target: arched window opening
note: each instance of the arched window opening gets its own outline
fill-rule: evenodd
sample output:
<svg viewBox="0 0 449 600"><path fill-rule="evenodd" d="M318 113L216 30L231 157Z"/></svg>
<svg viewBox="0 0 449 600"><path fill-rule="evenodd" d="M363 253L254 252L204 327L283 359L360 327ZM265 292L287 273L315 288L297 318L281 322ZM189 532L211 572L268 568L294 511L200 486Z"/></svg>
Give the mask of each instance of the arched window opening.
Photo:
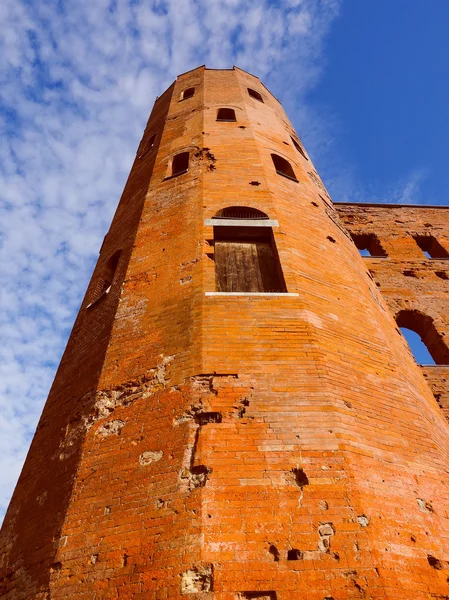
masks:
<svg viewBox="0 0 449 600"><path fill-rule="evenodd" d="M283 293L287 291L271 226L253 226L228 225L214 227L214 249L216 292L262 292ZM245 207L229 207L232 209Z"/></svg>
<svg viewBox="0 0 449 600"><path fill-rule="evenodd" d="M176 176L184 173L188 171L189 163L189 152L183 152L174 156L172 163L172 176Z"/></svg>
<svg viewBox="0 0 449 600"><path fill-rule="evenodd" d="M416 310L405 310L399 312L396 318L397 323L409 345L410 349L418 364L435 364L444 365L449 364L449 350L434 325L432 318Z"/></svg>
<svg viewBox="0 0 449 600"><path fill-rule="evenodd" d="M232 206L221 209L213 218L216 219L236 219L240 220L245 219L252 220L269 219L267 214L257 209L251 207L243 206Z"/></svg>
<svg viewBox="0 0 449 600"><path fill-rule="evenodd" d="M250 88L246 88L248 89L248 93L250 96L251 97L259 101L260 102L264 103L264 101L262 95L258 92Z"/></svg>
<svg viewBox="0 0 449 600"><path fill-rule="evenodd" d="M295 173L291 165L287 160L280 156L275 154L270 154L277 173L294 181L298 181L296 177Z"/></svg>
<svg viewBox="0 0 449 600"><path fill-rule="evenodd" d="M376 257L386 257L387 255L380 242L378 238L375 234L356 234L350 233L351 237L361 256Z"/></svg>
<svg viewBox="0 0 449 600"><path fill-rule="evenodd" d="M118 250L110 257L104 266L93 289L90 297L90 301L87 308L89 308L99 301L103 297L108 294L112 286L121 255L121 250Z"/></svg>
<svg viewBox="0 0 449 600"><path fill-rule="evenodd" d="M194 96L195 90L195 88L193 87L192 87L185 89L182 95L182 99L185 100L190 98Z"/></svg>
<svg viewBox="0 0 449 600"><path fill-rule="evenodd" d="M151 135L143 146L142 150L139 155L139 158L141 158L146 154L154 147L156 138L156 134L152 134L154 135Z"/></svg>
<svg viewBox="0 0 449 600"><path fill-rule="evenodd" d="M308 160L308 157L306 155L304 150L299 142L292 136L290 136L293 144L294 146L301 155L307 160Z"/></svg>
<svg viewBox="0 0 449 600"><path fill-rule="evenodd" d="M444 259L449 258L449 254L447 250L440 244L436 238L430 235L415 235L414 238L417 244L423 252L427 258L438 259Z"/></svg>
<svg viewBox="0 0 449 600"><path fill-rule="evenodd" d="M217 114L217 121L232 122L236 122L236 116L235 111L234 109L226 108L219 108Z"/></svg>

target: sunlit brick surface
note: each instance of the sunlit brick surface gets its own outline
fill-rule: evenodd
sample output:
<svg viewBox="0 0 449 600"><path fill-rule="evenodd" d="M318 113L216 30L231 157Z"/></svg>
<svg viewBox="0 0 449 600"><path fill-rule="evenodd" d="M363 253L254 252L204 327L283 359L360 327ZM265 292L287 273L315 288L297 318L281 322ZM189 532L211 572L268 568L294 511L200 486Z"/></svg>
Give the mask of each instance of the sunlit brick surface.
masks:
<svg viewBox="0 0 449 600"><path fill-rule="evenodd" d="M393 315L407 302L429 311L440 331L448 336L447 303L449 282L436 275L434 282L422 253L405 231L423 220L438 228L442 244L449 250L446 209L408 209L338 205L339 219L312 164L291 143L294 132L279 103L256 78L240 70L197 70L182 75L157 101L50 394L2 530L1 599L91 599L342 600L347 598L425 600L449 597L449 428L433 393L445 385L445 366L419 368L397 328ZM204 223L224 207L237 205L258 208L280 224L272 228L289 295L211 295L215 290L213 227ZM389 257L362 259L347 230L381 236ZM109 258L119 249L123 250L110 292L86 309ZM185 150L191 153L188 172L170 178L172 156ZM297 181L276 174L272 152L291 162ZM398 273L409 260L424 273L420 285ZM217 110L222 107L235 109L237 122L216 122ZM405 230L392 225L399 213L407 217ZM264 104L248 95L248 87L262 94ZM194 86L194 96L182 100L183 90ZM145 151L145 143L156 133L155 146Z"/></svg>

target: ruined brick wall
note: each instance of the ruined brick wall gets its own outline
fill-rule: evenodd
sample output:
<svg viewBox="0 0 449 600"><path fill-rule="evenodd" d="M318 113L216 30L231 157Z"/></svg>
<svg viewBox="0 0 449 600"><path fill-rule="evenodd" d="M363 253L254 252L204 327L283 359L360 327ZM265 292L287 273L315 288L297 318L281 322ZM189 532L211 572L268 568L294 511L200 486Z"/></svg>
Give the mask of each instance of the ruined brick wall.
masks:
<svg viewBox="0 0 449 600"><path fill-rule="evenodd" d="M335 205L342 223L348 232L356 236L371 234L377 238L385 256L381 257L367 256L363 258L367 271L375 282L391 312L395 317L402 311L411 311L411 327L423 314L431 320L427 325L446 347L449 336L449 207L348 204L339 203ZM437 401L446 417L449 418L449 369L447 357L443 356L439 364L420 366ZM418 244L415 238L432 240L436 245L436 256L427 257Z"/></svg>
<svg viewBox="0 0 449 600"><path fill-rule="evenodd" d="M400 335L382 289L376 286L305 152L292 142L296 135L281 106L257 78L239 69L209 70L202 67L181 76L156 103L118 209L78 317L2 529L1 599L88 598L267 600L373 598L444 598L448 592L449 441L447 424L427 382ZM229 206L245 206L267 214L285 281L286 293L216 293L215 238L218 226L212 217ZM93 295L114 252L123 251L109 292L92 304ZM189 152L189 168L173 178L171 168L175 154ZM271 153L289 161L294 178L276 172ZM217 109L223 107L235 109L236 121L217 121ZM248 87L261 95L263 102L248 94ZM194 87L194 95L184 98L184 90Z"/></svg>

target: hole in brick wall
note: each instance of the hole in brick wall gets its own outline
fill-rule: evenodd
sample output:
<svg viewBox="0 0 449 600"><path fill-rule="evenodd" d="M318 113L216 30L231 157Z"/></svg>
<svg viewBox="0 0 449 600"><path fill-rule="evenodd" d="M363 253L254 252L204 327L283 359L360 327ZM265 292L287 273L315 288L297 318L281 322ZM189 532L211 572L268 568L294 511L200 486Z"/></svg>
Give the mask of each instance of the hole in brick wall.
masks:
<svg viewBox="0 0 449 600"><path fill-rule="evenodd" d="M201 426L211 423L222 423L222 414L219 412L202 412L195 415L195 421Z"/></svg>
<svg viewBox="0 0 449 600"><path fill-rule="evenodd" d="M299 142L300 141L296 140L293 136L290 136L293 144L297 151L307 160L309 160L308 159L303 148Z"/></svg>
<svg viewBox="0 0 449 600"><path fill-rule="evenodd" d="M449 258L449 253L438 241L435 237L428 235L417 235L413 236L417 244L427 258L439 259L440 258Z"/></svg>
<svg viewBox="0 0 449 600"><path fill-rule="evenodd" d="M240 126L239 127L239 128L244 129L247 127L242 125Z"/></svg>
<svg viewBox="0 0 449 600"><path fill-rule="evenodd" d="M436 271L435 274L438 277L443 280L449 280L449 276L447 272L443 271Z"/></svg>
<svg viewBox="0 0 449 600"><path fill-rule="evenodd" d="M429 554L427 557L428 562L430 566L437 570L441 570L443 569L443 565L440 560L433 556Z"/></svg>
<svg viewBox="0 0 449 600"><path fill-rule="evenodd" d="M327 238L330 242L335 243L336 243L336 240L331 236L327 236Z"/></svg>
<svg viewBox="0 0 449 600"><path fill-rule="evenodd" d="M418 364L449 364L449 350L434 325L433 319L429 316L416 310L404 310L399 312L396 317L396 321L408 343L413 354Z"/></svg>
<svg viewBox="0 0 449 600"><path fill-rule="evenodd" d="M248 591L246 592L242 592L235 597L239 600L277 600L277 595L275 591Z"/></svg>
<svg viewBox="0 0 449 600"><path fill-rule="evenodd" d="M264 101L261 94L253 89L249 88L247 88L249 96L263 103Z"/></svg>
<svg viewBox="0 0 449 600"><path fill-rule="evenodd" d="M236 117L235 110L228 108L220 108L217 113L217 121L232 122L236 122Z"/></svg>
<svg viewBox="0 0 449 600"><path fill-rule="evenodd" d="M119 262L121 254L121 250L118 250L111 256L103 267L99 276L95 283L89 298L89 303L86 308L90 308L92 306L102 298L109 293L112 285Z"/></svg>
<svg viewBox="0 0 449 600"><path fill-rule="evenodd" d="M300 550L293 548L291 549L289 549L287 553L287 560L291 561L294 560L300 560L302 557L302 553Z"/></svg>
<svg viewBox="0 0 449 600"><path fill-rule="evenodd" d="M182 99L185 100L194 96L195 90L195 88L193 87L192 87L185 89L182 95Z"/></svg>
<svg viewBox="0 0 449 600"><path fill-rule="evenodd" d="M278 550L275 545L271 544L268 549L269 553L273 556L274 560L274 561L278 562L280 557L280 554Z"/></svg>
<svg viewBox="0 0 449 600"><path fill-rule="evenodd" d="M354 243L362 256L382 257L386 257L387 255L380 242L378 238L375 234L354 234L350 233L351 237Z"/></svg>
<svg viewBox="0 0 449 600"><path fill-rule="evenodd" d="M299 468L293 468L292 471L293 474L295 479L295 483L301 488L307 485L309 485L309 481L307 476L303 469Z"/></svg>
<svg viewBox="0 0 449 600"><path fill-rule="evenodd" d="M418 277L415 270L411 269L407 270L404 270L403 273L404 276L414 278L418 278Z"/></svg>
<svg viewBox="0 0 449 600"><path fill-rule="evenodd" d="M262 184L258 181L250 181L250 185L257 186L261 185Z"/></svg>
<svg viewBox="0 0 449 600"><path fill-rule="evenodd" d="M296 182L298 181L296 177L295 173L290 163L284 158L280 156L275 154L270 154L277 174L281 175Z"/></svg>
<svg viewBox="0 0 449 600"><path fill-rule="evenodd" d="M318 203L317 203L314 201L312 201L311 204L316 207L319 207Z"/></svg>
<svg viewBox="0 0 449 600"><path fill-rule="evenodd" d="M179 175L188 171L189 163L189 152L183 152L174 156L172 163L172 168L171 175L174 176Z"/></svg>

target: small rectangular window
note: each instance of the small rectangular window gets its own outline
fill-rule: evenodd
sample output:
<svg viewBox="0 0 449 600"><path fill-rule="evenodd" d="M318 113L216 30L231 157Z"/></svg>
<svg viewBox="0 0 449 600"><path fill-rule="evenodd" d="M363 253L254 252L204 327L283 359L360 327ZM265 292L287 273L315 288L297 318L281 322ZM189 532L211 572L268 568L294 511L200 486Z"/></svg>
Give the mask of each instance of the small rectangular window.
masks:
<svg viewBox="0 0 449 600"><path fill-rule="evenodd" d="M216 290L220 292L265 292L282 293L287 292L271 228L245 227L231 227L214 227Z"/></svg>
<svg viewBox="0 0 449 600"><path fill-rule="evenodd" d="M236 122L236 117L235 112L233 109L227 108L220 108L217 113L217 121L234 122Z"/></svg>
<svg viewBox="0 0 449 600"><path fill-rule="evenodd" d="M185 89L182 95L182 99L185 100L194 96L195 90L195 88L193 87L192 87Z"/></svg>
<svg viewBox="0 0 449 600"><path fill-rule="evenodd" d="M438 242L436 238L430 235L415 235L414 238L417 244L427 258L442 259L449 258L449 254L443 246Z"/></svg>
<svg viewBox="0 0 449 600"><path fill-rule="evenodd" d="M250 96L251 97L263 103L264 101L261 94L258 92L250 88L248 88L248 93Z"/></svg>
<svg viewBox="0 0 449 600"><path fill-rule="evenodd" d="M178 154L173 158L172 167L172 176L180 175L188 171L189 161L189 152L183 152Z"/></svg>
<svg viewBox="0 0 449 600"><path fill-rule="evenodd" d="M381 244L379 240L375 234L352 234L351 232L351 237L354 243L360 252L361 256L382 257L386 257L387 255Z"/></svg>
<svg viewBox="0 0 449 600"><path fill-rule="evenodd" d="M139 155L139 159L143 157L145 155L154 147L156 138L156 134L152 134L144 144L142 148L142 150Z"/></svg>

